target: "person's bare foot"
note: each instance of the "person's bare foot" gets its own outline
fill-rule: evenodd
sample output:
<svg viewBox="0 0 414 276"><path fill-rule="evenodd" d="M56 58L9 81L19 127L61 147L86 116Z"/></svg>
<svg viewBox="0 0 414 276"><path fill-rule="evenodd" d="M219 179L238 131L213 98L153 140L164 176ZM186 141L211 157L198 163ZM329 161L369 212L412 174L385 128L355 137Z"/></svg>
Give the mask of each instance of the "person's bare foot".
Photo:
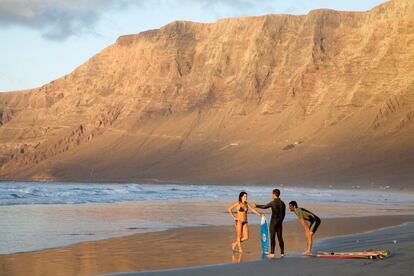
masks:
<svg viewBox="0 0 414 276"><path fill-rule="evenodd" d="M310 251L306 251L302 253L304 254L303 255L307 256L311 256L311 252Z"/></svg>
<svg viewBox="0 0 414 276"><path fill-rule="evenodd" d="M276 257L275 256L274 254L268 254L267 257L268 259L272 259Z"/></svg>

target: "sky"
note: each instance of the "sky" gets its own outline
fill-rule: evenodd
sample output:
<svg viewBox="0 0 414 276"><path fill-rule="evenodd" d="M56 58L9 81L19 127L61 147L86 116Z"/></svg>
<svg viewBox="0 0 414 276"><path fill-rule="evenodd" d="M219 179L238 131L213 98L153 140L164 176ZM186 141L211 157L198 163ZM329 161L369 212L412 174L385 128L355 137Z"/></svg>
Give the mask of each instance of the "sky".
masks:
<svg viewBox="0 0 414 276"><path fill-rule="evenodd" d="M28 89L38 87L69 73L106 47L114 43L120 35L139 33L146 30L158 28L176 20L188 20L198 22L214 22L221 18L245 16L255 16L273 13L278 14L305 14L314 9L325 8L346 11L366 11L386 0L0 0L0 92Z"/></svg>

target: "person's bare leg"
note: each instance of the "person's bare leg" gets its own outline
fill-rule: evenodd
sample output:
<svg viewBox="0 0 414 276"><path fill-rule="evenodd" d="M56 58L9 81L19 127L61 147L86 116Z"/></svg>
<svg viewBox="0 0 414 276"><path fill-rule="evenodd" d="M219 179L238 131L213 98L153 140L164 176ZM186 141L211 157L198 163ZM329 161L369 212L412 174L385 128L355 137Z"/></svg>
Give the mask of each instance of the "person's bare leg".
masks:
<svg viewBox="0 0 414 276"><path fill-rule="evenodd" d="M236 245L237 247L237 239L238 235L237 230L238 232L237 226L237 222L235 226L236 237L236 241L232 243L232 250L234 253L235 250Z"/></svg>
<svg viewBox="0 0 414 276"><path fill-rule="evenodd" d="M312 239L312 233L310 232L311 233L306 233L306 237L307 245L306 252L303 254L307 255L311 255Z"/></svg>
<svg viewBox="0 0 414 276"><path fill-rule="evenodd" d="M235 249L235 248L237 244L237 236L238 238L237 230L238 232L237 225L238 224L236 221L235 227L236 237L236 241L232 243L232 250L234 253Z"/></svg>
<svg viewBox="0 0 414 276"><path fill-rule="evenodd" d="M307 255L311 255L311 253L313 242L313 234L311 231L309 239L309 245L308 252L309 254Z"/></svg>
<svg viewBox="0 0 414 276"><path fill-rule="evenodd" d="M306 250L301 254L305 255L308 255L309 241L309 237L307 232L305 233L306 245Z"/></svg>
<svg viewBox="0 0 414 276"><path fill-rule="evenodd" d="M237 238L236 243L239 248L239 252L243 252L241 244L241 241L243 233L243 227L241 222L238 222L237 227Z"/></svg>
<svg viewBox="0 0 414 276"><path fill-rule="evenodd" d="M241 242L243 242L249 239L249 232L247 223L246 223L244 224L243 225L242 231L243 235L243 236L241 240Z"/></svg>
<svg viewBox="0 0 414 276"><path fill-rule="evenodd" d="M248 239L248 231L247 224L245 223L239 223L238 228L239 226L239 232L238 240L239 252L242 253L243 251L242 246L242 242Z"/></svg>

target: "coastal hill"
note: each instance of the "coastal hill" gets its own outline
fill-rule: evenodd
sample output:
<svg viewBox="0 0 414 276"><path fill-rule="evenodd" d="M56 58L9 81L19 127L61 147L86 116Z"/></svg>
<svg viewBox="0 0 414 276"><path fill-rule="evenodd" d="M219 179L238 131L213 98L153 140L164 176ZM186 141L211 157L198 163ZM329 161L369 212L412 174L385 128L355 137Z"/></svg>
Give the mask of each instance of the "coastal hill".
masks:
<svg viewBox="0 0 414 276"><path fill-rule="evenodd" d="M155 30L124 36L66 76L33 90L0 93L0 180L66 181L151 182L233 184L272 184L321 186L413 188L414 170L414 0L393 0L365 12L341 12L325 9L312 11L303 16L277 15L224 19L212 24L177 21Z"/></svg>

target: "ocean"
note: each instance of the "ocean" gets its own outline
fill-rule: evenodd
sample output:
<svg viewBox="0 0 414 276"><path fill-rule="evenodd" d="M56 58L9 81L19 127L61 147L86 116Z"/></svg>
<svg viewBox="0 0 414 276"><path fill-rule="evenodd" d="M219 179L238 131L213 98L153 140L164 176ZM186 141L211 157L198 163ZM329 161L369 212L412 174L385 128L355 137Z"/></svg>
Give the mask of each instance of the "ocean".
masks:
<svg viewBox="0 0 414 276"><path fill-rule="evenodd" d="M49 248L60 247L82 242L105 239L148 232L162 231L173 228L229 225L233 223L227 211L227 207L236 200L240 191L246 191L249 197L247 201L262 204L270 201L273 187L245 186L185 185L119 184L62 183L0 182L0 254L35 251ZM414 200L411 194L391 192L386 190L370 191L355 189L348 190L295 188L279 186L282 193L281 197L287 203L291 200L296 200L300 206L312 207L323 217L350 216L372 214L388 214L392 211L399 213L409 211L406 206L414 206ZM249 223L258 224L260 219L256 216L250 214ZM289 213L286 219L295 219Z"/></svg>

